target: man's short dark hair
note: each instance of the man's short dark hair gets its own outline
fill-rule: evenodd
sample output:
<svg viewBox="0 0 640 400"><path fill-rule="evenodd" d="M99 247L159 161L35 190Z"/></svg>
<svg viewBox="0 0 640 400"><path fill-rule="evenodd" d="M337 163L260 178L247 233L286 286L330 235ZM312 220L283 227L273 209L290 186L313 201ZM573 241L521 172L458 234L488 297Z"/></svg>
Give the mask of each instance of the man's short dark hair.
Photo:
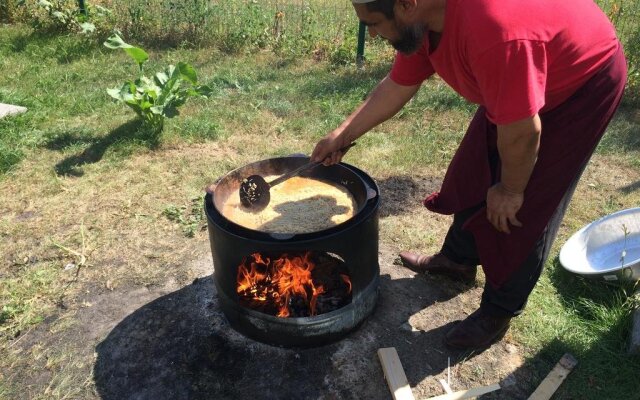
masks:
<svg viewBox="0 0 640 400"><path fill-rule="evenodd" d="M394 19L394 10L395 0L376 0L372 2L366 3L367 9L370 12L380 12L384 14L388 19Z"/></svg>

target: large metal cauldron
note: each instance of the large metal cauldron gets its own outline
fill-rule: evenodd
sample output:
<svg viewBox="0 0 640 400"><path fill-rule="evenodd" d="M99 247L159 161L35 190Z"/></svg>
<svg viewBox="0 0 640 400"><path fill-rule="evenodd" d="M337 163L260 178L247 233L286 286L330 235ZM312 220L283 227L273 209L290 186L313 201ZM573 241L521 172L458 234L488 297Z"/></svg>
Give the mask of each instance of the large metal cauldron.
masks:
<svg viewBox="0 0 640 400"><path fill-rule="evenodd" d="M228 195L236 195L242 178L255 173L266 175L278 175L307 162L308 158L288 157L261 161L236 170L221 179L205 198L205 207L214 267L214 277L221 308L233 328L247 336L263 342L284 346L315 346L337 340L356 328L373 311L377 298L379 282L378 243L378 212L380 201L379 190L374 180L361 170L343 163L329 167L320 166L308 172L307 176L323 179L345 186L354 196L359 210L351 219L330 228L315 232L299 234L261 232L240 226L226 219L220 211ZM328 253L343 260L351 275L352 289L352 300L350 304L334 311L316 316L297 318L279 318L252 310L239 304L236 292L237 269L244 257L257 252L270 254L306 251L316 251Z"/></svg>
<svg viewBox="0 0 640 400"><path fill-rule="evenodd" d="M292 156L268 159L256 162L237 169L222 177L210 191L213 196L213 204L218 212L224 217L223 207L229 196L239 196L239 187L243 179L251 175L272 176L281 175L311 161L306 156ZM300 176L323 180L345 188L350 192L356 203L356 215L366 206L368 201L377 196L378 192L370 185L366 183L354 167L341 163L327 167L321 165L301 173ZM256 231L236 224L228 219L228 223L241 230L254 231L246 234L261 236L266 232ZM269 234L278 238L291 237L289 232L278 232ZM334 227L321 231L326 234L332 229Z"/></svg>

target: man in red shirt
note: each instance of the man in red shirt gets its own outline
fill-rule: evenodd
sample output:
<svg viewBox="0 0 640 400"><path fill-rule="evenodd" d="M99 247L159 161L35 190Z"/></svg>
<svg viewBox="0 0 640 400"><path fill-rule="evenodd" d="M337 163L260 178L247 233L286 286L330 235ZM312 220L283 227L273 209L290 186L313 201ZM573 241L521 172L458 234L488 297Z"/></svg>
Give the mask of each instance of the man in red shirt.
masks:
<svg viewBox="0 0 640 400"><path fill-rule="evenodd" d="M358 0L352 0L359 19L367 25L371 37L382 36L398 50L392 69L367 98L341 125L318 142L312 154L312 160L325 160L326 165L339 162L342 155L338 150L397 113L416 93L424 80L436 73L462 96L479 107L447 171L440 191L425 198L424 205L432 211L455 215L440 252L431 257L403 251L399 256L405 266L415 271L442 274L468 282L475 279L477 265L482 265L487 280L479 309L447 333L445 341L449 346L467 349L483 348L501 338L508 328L510 319L521 313L539 277L565 211L580 176L619 104L626 80L626 62L613 26L592 0Z"/></svg>

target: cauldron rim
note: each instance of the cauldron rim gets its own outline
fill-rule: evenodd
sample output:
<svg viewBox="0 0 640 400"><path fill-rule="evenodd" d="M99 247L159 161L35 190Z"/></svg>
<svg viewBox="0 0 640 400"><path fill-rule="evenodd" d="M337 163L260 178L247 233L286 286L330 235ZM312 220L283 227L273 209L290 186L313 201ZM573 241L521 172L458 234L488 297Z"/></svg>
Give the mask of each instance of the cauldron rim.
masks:
<svg viewBox="0 0 640 400"><path fill-rule="evenodd" d="M361 185L366 195L365 200L358 204L358 208L355 214L350 218L336 225L316 231L300 233L274 232L268 232L246 227L235 222L225 216L216 201L215 193L220 182L226 179L230 179L235 175L239 175L240 171L247 170L253 167L263 164L279 162L283 162L308 158L307 156L294 154L294 155L283 157L275 157L257 161L237 168L227 173L218 179L215 184L207 188L207 192L211 197L207 203L207 208L211 205L216 214L225 221L225 224L231 226L234 230L245 231L251 236L260 235L267 235L278 240L287 240L294 237L313 238L319 236L324 236L337 229L341 230L342 227L351 223L362 214L371 202L375 199L380 199L380 192L375 180L359 168L344 162L330 166L336 169L336 167L349 172L352 178L356 179ZM334 183L344 185L339 182L332 182Z"/></svg>
<svg viewBox="0 0 640 400"><path fill-rule="evenodd" d="M252 229L238 224L225 217L215 205L214 196L214 191L207 190L205 198L205 211L207 218L219 228L236 237L241 238L245 238L249 237L257 243L264 244L275 242L290 242L303 243L306 241L313 241L320 237L327 238L340 233L351 226L355 225L360 221L369 217L377 208L380 202L380 191L378 186L374 179L362 170L352 165L345 163L340 163L338 164L354 173L362 182L365 187L376 193L365 201L363 205L354 216L343 222L325 229L317 231L302 233L274 233ZM222 223L216 222L216 218L222 219ZM267 160L281 159L286 157L281 157ZM232 172L224 176L229 176ZM236 171L241 168L233 170Z"/></svg>

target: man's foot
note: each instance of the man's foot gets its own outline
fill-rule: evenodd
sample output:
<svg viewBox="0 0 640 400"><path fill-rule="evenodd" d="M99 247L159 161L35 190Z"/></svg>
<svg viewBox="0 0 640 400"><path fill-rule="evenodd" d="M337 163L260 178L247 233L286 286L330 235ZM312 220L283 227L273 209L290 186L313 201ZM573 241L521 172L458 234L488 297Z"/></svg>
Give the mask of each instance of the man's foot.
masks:
<svg viewBox="0 0 640 400"><path fill-rule="evenodd" d="M478 267L459 264L449 260L448 258L440 253L430 256L422 255L410 252L401 252L399 255L403 265L415 272L422 273L428 273L448 276L453 279L461 281L468 284L474 283Z"/></svg>
<svg viewBox="0 0 640 400"><path fill-rule="evenodd" d="M478 309L464 320L460 322L445 335L445 343L450 347L463 350L482 349L501 339L509 328L511 317L497 317L486 314L482 309Z"/></svg>

